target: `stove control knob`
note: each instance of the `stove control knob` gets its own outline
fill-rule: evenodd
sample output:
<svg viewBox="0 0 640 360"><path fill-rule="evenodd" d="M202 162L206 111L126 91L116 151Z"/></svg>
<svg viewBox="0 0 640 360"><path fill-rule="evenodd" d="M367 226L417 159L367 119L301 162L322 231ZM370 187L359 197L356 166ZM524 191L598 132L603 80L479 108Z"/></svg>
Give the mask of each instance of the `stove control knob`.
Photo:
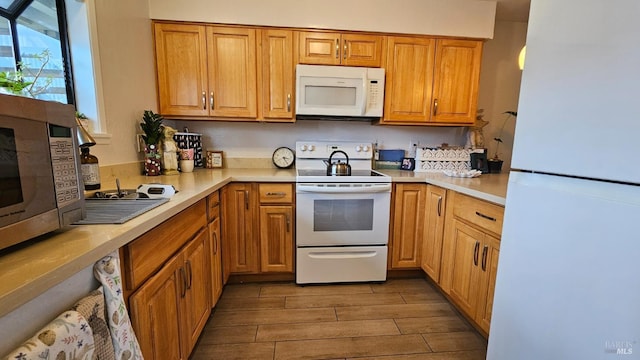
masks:
<svg viewBox="0 0 640 360"><path fill-rule="evenodd" d="M308 148L309 151L313 151L315 150L315 146L313 145L309 145Z"/></svg>
<svg viewBox="0 0 640 360"><path fill-rule="evenodd" d="M308 146L304 144L303 145L302 144L300 148L302 151L306 151L308 148Z"/></svg>
<svg viewBox="0 0 640 360"><path fill-rule="evenodd" d="M361 152L363 149L362 145L357 145L355 148L356 152Z"/></svg>
<svg viewBox="0 0 640 360"><path fill-rule="evenodd" d="M369 152L370 149L369 146L365 145L363 148L364 153L365 152Z"/></svg>

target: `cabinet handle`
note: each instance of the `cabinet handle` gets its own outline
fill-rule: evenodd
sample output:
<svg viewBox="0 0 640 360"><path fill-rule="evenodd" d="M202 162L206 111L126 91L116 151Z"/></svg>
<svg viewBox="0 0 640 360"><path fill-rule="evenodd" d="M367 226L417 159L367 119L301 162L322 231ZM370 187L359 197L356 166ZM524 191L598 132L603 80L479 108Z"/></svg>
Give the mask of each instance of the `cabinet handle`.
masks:
<svg viewBox="0 0 640 360"><path fill-rule="evenodd" d="M436 116L437 115L438 105L438 99L434 99L434 103L433 116Z"/></svg>
<svg viewBox="0 0 640 360"><path fill-rule="evenodd" d="M345 41L343 48L343 59L347 60L347 51L348 47L347 46L347 42Z"/></svg>
<svg viewBox="0 0 640 360"><path fill-rule="evenodd" d="M188 279L187 288L187 289L191 289L192 285L192 272L191 261L189 260L186 261Z"/></svg>
<svg viewBox="0 0 640 360"><path fill-rule="evenodd" d="M210 109L213 110L214 108L214 92L212 92L214 91L210 92Z"/></svg>
<svg viewBox="0 0 640 360"><path fill-rule="evenodd" d="M291 93L287 94L287 112L291 111L291 94L289 94Z"/></svg>
<svg viewBox="0 0 640 360"><path fill-rule="evenodd" d="M485 271L486 271L486 266L488 250L488 245L486 245L483 247L482 260L482 270Z"/></svg>
<svg viewBox="0 0 640 360"><path fill-rule="evenodd" d="M206 94L204 90L202 93L202 98L203 110L206 110Z"/></svg>
<svg viewBox="0 0 640 360"><path fill-rule="evenodd" d="M440 195L438 198L438 202L437 209L438 216L439 218L442 214L441 210L442 204L442 198Z"/></svg>
<svg viewBox="0 0 640 360"><path fill-rule="evenodd" d="M286 196L286 193L284 192L267 192L266 195L269 196L275 196L282 197Z"/></svg>
<svg viewBox="0 0 640 360"><path fill-rule="evenodd" d="M496 220L496 218L491 217L481 213L477 211L475 213L476 215L491 221L495 222Z"/></svg>
<svg viewBox="0 0 640 360"><path fill-rule="evenodd" d="M336 39L336 59L339 59L339 39Z"/></svg>
<svg viewBox="0 0 640 360"><path fill-rule="evenodd" d="M183 267L181 267L180 270L180 274L182 282L182 286L181 297L184 298L186 294L187 288L185 271Z"/></svg>
<svg viewBox="0 0 640 360"><path fill-rule="evenodd" d="M214 244L214 255L217 255L218 251L218 241L217 232L213 232Z"/></svg>
<svg viewBox="0 0 640 360"><path fill-rule="evenodd" d="M479 247L480 243L479 241L476 241L474 249L474 266L477 266L478 264Z"/></svg>
<svg viewBox="0 0 640 360"><path fill-rule="evenodd" d="M290 219L289 214L284 215L286 216L286 231L289 232L290 232L290 223L291 223Z"/></svg>
<svg viewBox="0 0 640 360"><path fill-rule="evenodd" d="M244 191L245 195L245 206L246 210L249 210L249 191L247 190Z"/></svg>

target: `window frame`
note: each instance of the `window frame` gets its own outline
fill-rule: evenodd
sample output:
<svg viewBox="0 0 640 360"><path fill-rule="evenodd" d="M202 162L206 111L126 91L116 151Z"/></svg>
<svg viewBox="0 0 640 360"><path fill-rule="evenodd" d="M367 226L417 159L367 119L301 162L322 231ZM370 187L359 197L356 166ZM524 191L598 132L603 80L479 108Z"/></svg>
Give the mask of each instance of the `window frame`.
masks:
<svg viewBox="0 0 640 360"><path fill-rule="evenodd" d="M65 87L68 104L76 105L76 103L72 65L66 13L66 5L64 0L55 0L56 6L56 11L58 23L58 28L60 35L60 42L62 58L63 75L65 83ZM10 28L12 40L14 57L16 68L22 59L17 31L17 20L28 7L32 4L34 0L20 0L15 3L6 11L0 7L0 16L8 20Z"/></svg>

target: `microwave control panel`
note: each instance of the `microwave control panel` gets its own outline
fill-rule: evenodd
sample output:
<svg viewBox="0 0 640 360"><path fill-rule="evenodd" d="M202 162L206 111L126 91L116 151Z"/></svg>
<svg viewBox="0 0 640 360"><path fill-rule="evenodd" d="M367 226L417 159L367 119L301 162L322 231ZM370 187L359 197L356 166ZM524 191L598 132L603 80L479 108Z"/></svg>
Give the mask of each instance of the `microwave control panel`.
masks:
<svg viewBox="0 0 640 360"><path fill-rule="evenodd" d="M78 169L74 154L74 146L70 128L49 124L49 141L51 152L51 160L53 171L56 200L59 207L76 200L80 198L78 179Z"/></svg>

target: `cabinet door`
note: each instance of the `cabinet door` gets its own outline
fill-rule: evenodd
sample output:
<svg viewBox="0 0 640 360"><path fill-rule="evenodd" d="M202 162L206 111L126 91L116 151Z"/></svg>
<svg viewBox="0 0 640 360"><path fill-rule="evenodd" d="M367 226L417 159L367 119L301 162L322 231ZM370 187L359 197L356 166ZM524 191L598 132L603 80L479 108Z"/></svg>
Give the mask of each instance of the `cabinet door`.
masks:
<svg viewBox="0 0 640 360"><path fill-rule="evenodd" d="M382 62L384 36L353 34L343 34L342 37L341 51L342 65L353 66L380 67Z"/></svg>
<svg viewBox="0 0 640 360"><path fill-rule="evenodd" d="M294 97L294 84L293 31L281 30L262 30L261 42L262 58L261 86L262 86L261 98L262 106L262 115L266 120L283 121L294 121L293 111Z"/></svg>
<svg viewBox="0 0 640 360"><path fill-rule="evenodd" d="M392 250L391 269L403 268L419 268L421 263L420 257L423 237L424 233L424 220L427 184L396 184L395 188L393 218L393 234L391 242Z"/></svg>
<svg viewBox="0 0 640 360"><path fill-rule="evenodd" d="M168 115L205 116L209 114L207 99L208 88L207 83L206 33L204 26L175 24L154 23L154 29L159 107L161 114Z"/></svg>
<svg viewBox="0 0 640 360"><path fill-rule="evenodd" d="M476 114L482 49L482 41L442 39L437 41L434 74L433 102L434 104L432 122L439 123L474 124Z"/></svg>
<svg viewBox="0 0 640 360"><path fill-rule="evenodd" d="M198 339L200 334L206 323L211 312L210 300L211 296L211 283L210 278L211 274L209 241L208 232L203 229L183 250L183 268L185 269L187 281L187 289L184 299L185 304L184 321L184 327L182 332L185 336L186 358L190 354Z"/></svg>
<svg viewBox="0 0 640 360"><path fill-rule="evenodd" d="M451 238L447 239L450 252L445 260L450 268L448 270L450 273L450 281L449 295L462 311L471 316L475 315L476 306L480 289L480 268L482 247L484 236L482 232L454 219Z"/></svg>
<svg viewBox="0 0 640 360"><path fill-rule="evenodd" d="M415 124L425 124L430 120L432 99L433 67L435 40L431 39L408 37L387 37L387 56L384 115L382 123Z"/></svg>
<svg viewBox="0 0 640 360"><path fill-rule="evenodd" d="M425 234L421 256L422 261L421 265L423 270L435 281L439 283L440 277L440 269L444 231L445 208L446 202L446 190L436 186L428 185L426 197L426 211Z"/></svg>
<svg viewBox="0 0 640 360"><path fill-rule="evenodd" d="M146 282L130 297L131 317L134 330L139 341L143 356L148 359L166 360L184 359L181 344L181 323L180 318L182 310L182 297L186 292L185 273L181 266L181 256L177 256L168 261L160 271Z"/></svg>
<svg viewBox="0 0 640 360"><path fill-rule="evenodd" d="M339 65L341 61L340 56L340 33L322 32L299 32L299 63L304 64L335 65Z"/></svg>
<svg viewBox="0 0 640 360"><path fill-rule="evenodd" d="M233 183L224 187L222 191L223 199L223 213L222 217L223 231L224 236L222 250L223 248L224 258L228 264L223 270L229 273L258 273L260 265L258 260L259 254L259 249L257 239L254 232L254 203L252 196L251 184L241 183Z"/></svg>
<svg viewBox="0 0 640 360"><path fill-rule="evenodd" d="M293 233L294 229L293 206L273 206L260 206L260 246L261 272L293 272Z"/></svg>
<svg viewBox="0 0 640 360"><path fill-rule="evenodd" d="M207 44L210 90L209 97L211 104L210 115L224 117L257 118L257 103L256 46L256 37L254 29L231 28L208 26L207 31Z"/></svg>
<svg viewBox="0 0 640 360"><path fill-rule="evenodd" d="M208 225L208 227L211 245L211 281L211 307L214 308L222 292L223 287L221 246L220 229L220 218L216 216Z"/></svg>
<svg viewBox="0 0 640 360"><path fill-rule="evenodd" d="M477 309L476 321L485 332L489 333L490 324L492 313L496 277L499 253L500 240L487 234L481 257L481 265L483 281L482 282L482 287L479 294L479 301Z"/></svg>

